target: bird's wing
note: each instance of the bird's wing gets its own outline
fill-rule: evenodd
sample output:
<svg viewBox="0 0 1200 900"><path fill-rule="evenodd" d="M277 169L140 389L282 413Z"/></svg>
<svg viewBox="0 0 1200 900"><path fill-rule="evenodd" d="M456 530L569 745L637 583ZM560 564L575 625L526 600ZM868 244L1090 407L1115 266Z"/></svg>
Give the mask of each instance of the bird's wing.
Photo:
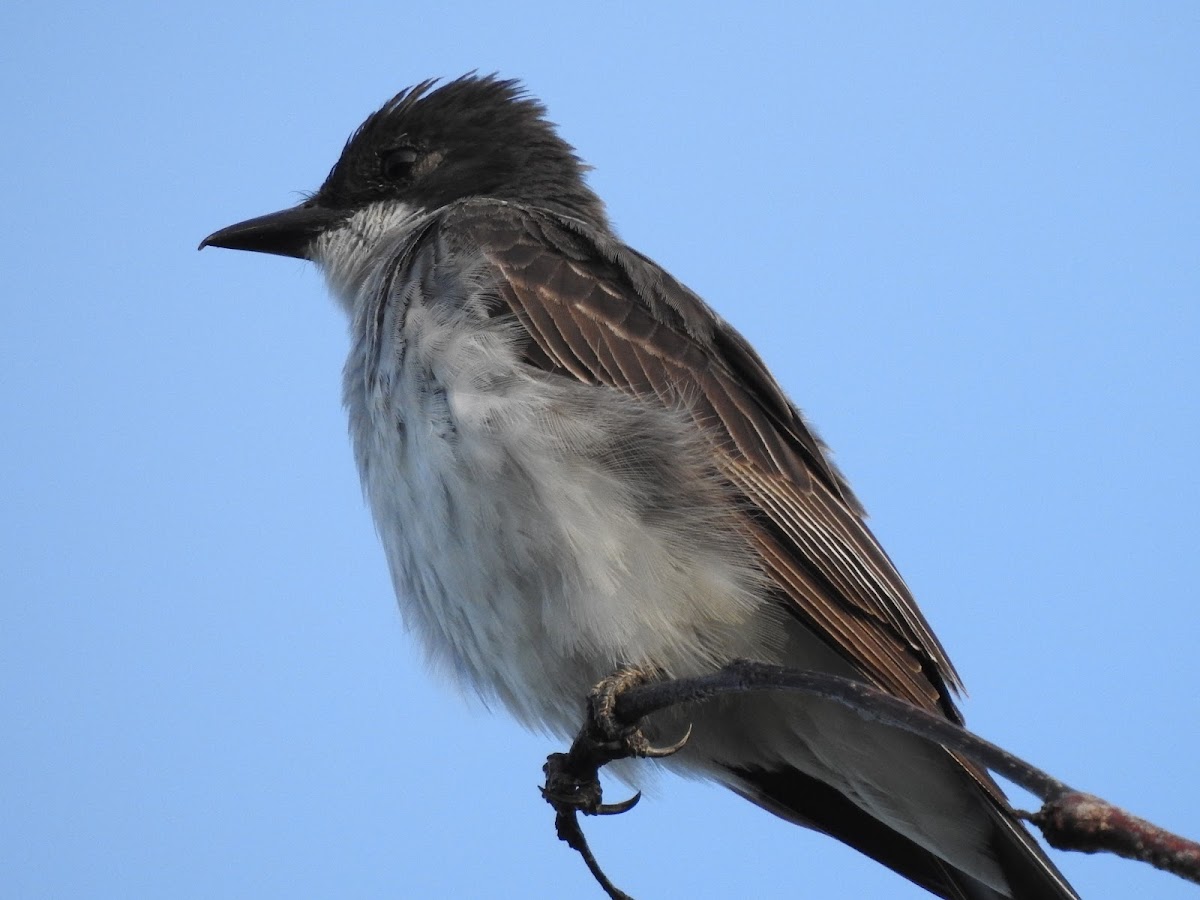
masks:
<svg viewBox="0 0 1200 900"><path fill-rule="evenodd" d="M878 686L908 700L958 719L948 688L959 689L957 675L896 570L863 521L862 510L816 438L749 344L695 295L649 259L573 220L512 204L477 200L455 205L441 216L441 236L481 252L498 276L498 292L531 336L528 359L542 368L589 384L604 385L678 407L682 399L711 439L723 473L748 502L751 538L767 572L780 586L794 613Z"/></svg>

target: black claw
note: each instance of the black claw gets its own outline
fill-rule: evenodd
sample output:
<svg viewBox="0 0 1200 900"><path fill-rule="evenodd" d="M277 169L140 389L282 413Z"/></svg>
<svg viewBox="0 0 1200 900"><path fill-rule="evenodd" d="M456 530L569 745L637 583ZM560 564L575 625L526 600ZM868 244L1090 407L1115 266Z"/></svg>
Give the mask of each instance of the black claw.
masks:
<svg viewBox="0 0 1200 900"><path fill-rule="evenodd" d="M685 733L680 740L670 745L662 747L655 747L647 745L638 752L638 755L647 758L664 758L675 754L681 750L691 737L693 725L689 724Z"/></svg>
<svg viewBox="0 0 1200 900"><path fill-rule="evenodd" d="M608 804L600 804L593 810L584 812L591 815L615 815L627 812L637 805L641 798L642 794L640 791L626 800L618 803Z"/></svg>

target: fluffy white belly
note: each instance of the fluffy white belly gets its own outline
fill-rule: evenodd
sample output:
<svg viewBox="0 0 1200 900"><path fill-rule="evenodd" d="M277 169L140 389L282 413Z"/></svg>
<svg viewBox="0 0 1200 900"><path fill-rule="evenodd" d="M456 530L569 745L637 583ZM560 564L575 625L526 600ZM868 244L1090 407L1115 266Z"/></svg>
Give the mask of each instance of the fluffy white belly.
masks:
<svg viewBox="0 0 1200 900"><path fill-rule="evenodd" d="M591 684L624 663L653 663L679 675L744 655L762 655L762 585L733 514L708 460L710 453L685 411L653 406L615 391L544 375L520 363L513 325L480 318L465 308L416 302L386 315L377 337L358 333L346 372L346 400L364 488L384 545L401 608L437 667L463 678L486 697L498 697L525 722L568 734L578 725L582 700Z"/></svg>

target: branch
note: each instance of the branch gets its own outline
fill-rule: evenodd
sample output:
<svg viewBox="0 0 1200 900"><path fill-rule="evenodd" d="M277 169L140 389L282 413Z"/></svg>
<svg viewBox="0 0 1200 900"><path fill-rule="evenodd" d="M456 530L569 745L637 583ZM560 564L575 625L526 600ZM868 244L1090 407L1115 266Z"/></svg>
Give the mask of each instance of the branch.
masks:
<svg viewBox="0 0 1200 900"><path fill-rule="evenodd" d="M555 808L558 836L579 852L610 899L632 900L609 881L590 852L575 814L616 814L632 808L640 794L621 804L602 804L598 773L606 763L630 756L667 756L683 744L657 751L647 745L637 725L648 715L679 705L702 702L720 695L775 690L805 693L847 706L864 718L901 729L959 753L1041 798L1044 804L1037 813L1017 813L1039 827L1048 843L1056 849L1112 853L1142 862L1200 884L1200 844L1172 834L1097 797L1079 792L998 746L937 715L864 684L829 674L796 670L740 659L711 675L664 681L637 670L623 670L597 686L589 699L587 720L567 753L552 754L543 768L548 778L541 794Z"/></svg>

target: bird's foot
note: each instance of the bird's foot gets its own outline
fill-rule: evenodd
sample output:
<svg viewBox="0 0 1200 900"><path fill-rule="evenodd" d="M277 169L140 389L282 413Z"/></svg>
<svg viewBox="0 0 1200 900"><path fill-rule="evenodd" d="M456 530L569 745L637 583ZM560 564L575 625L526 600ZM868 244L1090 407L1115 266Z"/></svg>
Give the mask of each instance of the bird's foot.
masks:
<svg viewBox="0 0 1200 900"><path fill-rule="evenodd" d="M617 716L617 703L622 693L660 678L663 674L657 669L624 667L601 681L590 692L587 703L587 719L568 752L550 754L543 768L546 776L545 784L540 788L542 796L556 810L556 830L559 838L580 853L594 877L612 900L632 900L606 877L590 850L576 815L610 815L623 813L633 808L641 798L640 792L620 803L603 804L598 770L609 762L630 757L661 758L679 752L691 735L691 726L680 740L670 746L656 747L647 739L638 722L627 724Z"/></svg>
<svg viewBox="0 0 1200 900"><path fill-rule="evenodd" d="M681 739L667 746L654 746L643 732L640 723L625 723L617 716L616 707L622 693L660 678L662 673L656 669L627 666L600 681L589 693L587 705L587 720L567 753L550 754L543 768L547 779L541 790L543 797L560 812L571 810L588 815L610 815L626 812L639 802L640 792L620 803L603 804L598 774L600 768L613 761L632 757L645 758L663 758L678 752L692 735L690 726Z"/></svg>
<svg viewBox="0 0 1200 900"><path fill-rule="evenodd" d="M648 758L665 758L678 752L690 740L691 725L676 743L659 747L652 745L643 732L640 723L626 724L616 716L616 703L621 694L628 690L651 682L661 677L663 673L657 669L626 666L603 679L592 688L588 698L589 728L591 736L609 749L612 759L631 757Z"/></svg>

